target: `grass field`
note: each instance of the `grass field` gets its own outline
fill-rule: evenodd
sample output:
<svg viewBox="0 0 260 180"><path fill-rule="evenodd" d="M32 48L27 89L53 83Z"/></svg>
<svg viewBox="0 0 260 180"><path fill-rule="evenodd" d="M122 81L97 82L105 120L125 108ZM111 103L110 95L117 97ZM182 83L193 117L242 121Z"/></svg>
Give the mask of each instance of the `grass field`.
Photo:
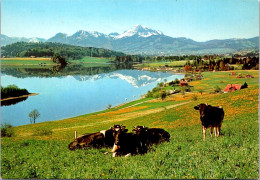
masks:
<svg viewBox="0 0 260 180"><path fill-rule="evenodd" d="M1 178L30 178L53 179L132 179L219 179L259 179L259 123L258 119L259 71L235 71L244 74L251 74L256 78L248 79L243 78L238 79L229 72L207 72L203 73L204 80L190 82L194 87L194 92L183 95L174 95L167 97L163 102L159 99L142 99L107 110L99 112L62 120L15 127L13 129L15 137L1 137ZM120 157L112 158L111 153L103 154L112 150L105 148L99 150L93 149L68 151L68 145L74 138L75 129L79 134L107 129L114 124L124 124L131 132L132 126L141 125L152 127L163 128L171 134L171 141L154 147L147 154L127 157ZM202 130L199 118L199 112L192 107L200 103L208 103L213 106L222 105L226 114L223 122L221 136L217 138L210 138L208 130L206 140L202 141ZM219 94L210 94L216 85L223 89L227 84L244 84L246 81L249 88L229 93ZM204 90L202 95L198 92L198 88ZM191 98L195 95L199 98L195 101Z"/></svg>
<svg viewBox="0 0 260 180"><path fill-rule="evenodd" d="M46 64L44 65L55 65L57 64L53 62L52 63L51 58L1 58L1 65L4 66L20 66L27 65L25 66L32 65L34 66L37 65L39 66L39 64L44 63Z"/></svg>
<svg viewBox="0 0 260 180"><path fill-rule="evenodd" d="M180 60L180 61L164 62L154 62L150 63L138 64L137 67L148 67L153 68L164 67L166 65L173 67L184 67L184 66L187 62L189 60ZM190 60L190 63L193 63L193 60Z"/></svg>
<svg viewBox="0 0 260 180"><path fill-rule="evenodd" d="M56 65L56 63L52 62L51 58L20 58L17 57L13 58L1 58L1 65L6 66L14 66L14 65L18 66L27 65L25 66L32 65L38 65L38 67L40 63L45 63L45 65ZM100 63L106 63L112 60L108 58L91 57L87 56L83 58L78 60L70 60L67 62L74 64L86 64L89 66L94 66L98 64L96 63L99 63L98 67L99 65L100 67Z"/></svg>

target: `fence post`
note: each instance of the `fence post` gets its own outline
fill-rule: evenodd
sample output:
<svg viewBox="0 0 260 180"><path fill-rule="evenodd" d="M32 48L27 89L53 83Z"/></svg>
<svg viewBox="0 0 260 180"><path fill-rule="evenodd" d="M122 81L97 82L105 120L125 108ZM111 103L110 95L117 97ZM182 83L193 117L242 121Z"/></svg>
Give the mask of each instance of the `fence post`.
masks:
<svg viewBox="0 0 260 180"><path fill-rule="evenodd" d="M77 131L75 131L75 140L77 137Z"/></svg>

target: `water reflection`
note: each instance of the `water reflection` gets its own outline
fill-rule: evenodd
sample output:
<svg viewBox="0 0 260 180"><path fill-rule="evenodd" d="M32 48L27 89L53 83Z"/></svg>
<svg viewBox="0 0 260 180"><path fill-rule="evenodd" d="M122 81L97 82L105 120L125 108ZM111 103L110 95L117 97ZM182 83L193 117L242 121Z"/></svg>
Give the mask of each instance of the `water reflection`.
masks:
<svg viewBox="0 0 260 180"><path fill-rule="evenodd" d="M36 96L31 96L25 101L11 105L2 107L2 112L1 116L2 122L7 122L15 126L28 124L28 115L33 109L37 109L42 115L37 119L37 123L47 121L58 120L103 110L107 108L109 104L113 107L123 103L135 100L139 98L157 85L157 83L162 82L165 80L170 81L177 78L180 79L185 75L159 72L153 72L137 70L132 70L130 66L125 65L103 64L99 66L68 65L63 68L57 68L55 73L51 67L33 68L2 68L2 85L6 86L10 84L14 84L21 88L25 88L31 93L40 93Z"/></svg>
<svg viewBox="0 0 260 180"><path fill-rule="evenodd" d="M24 101L28 99L28 97L22 97L20 98L13 99L2 101L1 102L1 106L7 106L14 105L20 102Z"/></svg>
<svg viewBox="0 0 260 180"><path fill-rule="evenodd" d="M105 64L100 63L96 63L94 64L70 64L62 66L60 65L50 67L46 66L38 67L31 68L33 67L22 67L24 68L16 67L16 68L5 66L7 67L2 67L1 70L3 74L9 75L20 78L33 77L55 77L71 75L94 75L103 73L107 73L122 69L133 69L132 64L113 64L103 63Z"/></svg>

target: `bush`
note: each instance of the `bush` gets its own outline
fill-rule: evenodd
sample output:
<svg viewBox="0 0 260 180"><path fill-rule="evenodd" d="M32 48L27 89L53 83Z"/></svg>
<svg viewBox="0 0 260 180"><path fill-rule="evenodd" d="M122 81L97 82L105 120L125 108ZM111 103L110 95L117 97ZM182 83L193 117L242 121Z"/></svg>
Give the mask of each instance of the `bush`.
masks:
<svg viewBox="0 0 260 180"><path fill-rule="evenodd" d="M15 134L14 133L12 125L8 124L3 124L5 125L1 125L1 137L11 137Z"/></svg>
<svg viewBox="0 0 260 180"><path fill-rule="evenodd" d="M150 91L148 91L145 97L148 98L152 98L153 97L153 93Z"/></svg>
<svg viewBox="0 0 260 180"><path fill-rule="evenodd" d="M155 93L153 95L154 98L159 98L160 96L159 92Z"/></svg>
<svg viewBox="0 0 260 180"><path fill-rule="evenodd" d="M46 128L42 128L40 129L36 129L36 132L33 134L36 136L47 136L52 134L52 130Z"/></svg>
<svg viewBox="0 0 260 180"><path fill-rule="evenodd" d="M160 92L160 97L163 101L166 97L166 92L167 91L163 90L161 91Z"/></svg>
<svg viewBox="0 0 260 180"><path fill-rule="evenodd" d="M158 87L153 88L152 91L153 93L158 92L162 89L161 88L157 86Z"/></svg>
<svg viewBox="0 0 260 180"><path fill-rule="evenodd" d="M214 89L215 93L217 93L221 92L221 88L219 86L215 86L215 91Z"/></svg>
<svg viewBox="0 0 260 180"><path fill-rule="evenodd" d="M192 95L192 97L191 97L193 101L197 101L198 100L198 96L196 95Z"/></svg>

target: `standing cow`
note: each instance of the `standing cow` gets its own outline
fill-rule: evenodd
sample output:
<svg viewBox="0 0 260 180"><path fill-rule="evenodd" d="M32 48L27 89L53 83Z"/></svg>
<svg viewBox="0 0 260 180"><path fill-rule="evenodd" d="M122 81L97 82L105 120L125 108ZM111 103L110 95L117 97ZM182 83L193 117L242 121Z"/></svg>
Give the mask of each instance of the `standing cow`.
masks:
<svg viewBox="0 0 260 180"><path fill-rule="evenodd" d="M114 140L113 132L115 128L119 128L122 126L118 125L114 125L114 126L107 130L103 130L99 132L93 133L84 134L78 137L72 142L69 145L69 149L72 150L88 147L98 148L107 147L113 147L115 138Z"/></svg>
<svg viewBox="0 0 260 180"><path fill-rule="evenodd" d="M206 129L210 127L211 127L210 133L212 137L213 129L213 127L215 131L215 135L217 138L220 134L221 127L224 117L224 111L222 107L217 106L213 106L206 104L200 104L194 107L195 110L199 110L200 114L200 118L203 130L203 138L205 141L206 135Z"/></svg>

